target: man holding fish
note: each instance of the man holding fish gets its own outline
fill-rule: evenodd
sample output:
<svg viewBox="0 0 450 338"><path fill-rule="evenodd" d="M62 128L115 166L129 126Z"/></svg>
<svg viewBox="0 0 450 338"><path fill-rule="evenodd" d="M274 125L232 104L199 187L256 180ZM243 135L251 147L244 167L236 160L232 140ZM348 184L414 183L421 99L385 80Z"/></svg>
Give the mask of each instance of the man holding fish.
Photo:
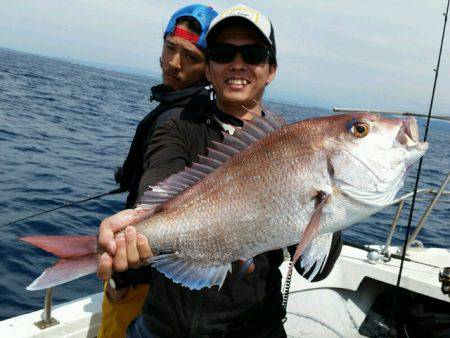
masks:
<svg viewBox="0 0 450 338"><path fill-rule="evenodd" d="M211 24L207 36L208 44L206 74L214 89L215 100L201 110L183 119L171 119L156 130L147 149L148 164L145 169L147 174L140 184L140 208L121 212L103 221L97 243L107 252L98 251L96 236L37 236L21 238L64 259L48 269L27 288L33 290L54 286L95 271L99 255L98 276L104 280L110 279L113 269L119 271L150 261L152 268L145 276L151 287L141 315L128 328L129 337L284 337L280 266L283 260L282 248L297 244L293 257L294 263L300 258L307 270L316 266L312 274L317 274L327 260L334 262L336 250L330 250L334 233L375 213L391 203L403 183L406 170L425 153L428 144L418 141L418 129L415 120L388 119L369 114L349 114L301 121L287 126L283 120L261 109L260 103L265 88L274 78L276 71L276 51L273 29L269 20L259 12L239 4L223 12Z"/></svg>
<svg viewBox="0 0 450 338"><path fill-rule="evenodd" d="M213 86L216 100L197 115L183 121L171 121L155 132L147 153L150 164L140 185L141 196L149 185L154 185L172 174L180 171L187 165L191 165L197 154L207 154L206 148L211 145L211 141L221 141L220 130L230 131L241 126L240 120L251 120L253 112L261 114L260 102L265 88L274 78L276 71L276 52L274 34L270 21L261 14L245 6L236 6L221 14L221 20L217 20L206 38L213 46L208 49L206 74ZM136 321L134 330L149 331L163 337L182 335L181 327L169 329L173 314L163 314L161 309L182 306L184 314L178 321L184 319L188 325L186 313L211 314L211 319L190 328L201 334L214 335L221 332L226 335L265 336L285 336L281 321L284 315L281 305L281 277L278 268L283 259L282 251L278 250L255 257L255 263L248 264L248 271L255 273L240 280L234 275L228 286L220 291L209 290L209 295L180 287L161 274L148 271L151 290L148 302L145 307L143 317ZM134 227L126 228L125 235L117 237L117 245L108 242L108 236L121 229L143 211L130 209L102 222L99 241L115 253L114 260L106 253L102 256L98 273L105 280L110 278L113 264L116 271L123 271L130 267L135 268L152 255L147 239L142 235L137 236ZM323 278L329 273L340 251L340 237L336 236L334 243L336 247L327 263L326 272L317 278ZM215 323L221 313L231 312L223 323ZM124 292L110 290L111 295L118 300ZM180 143L196 143L191 149L181 148ZM165 298L158 291L158 284L164 284ZM168 299L171 295L179 299L174 304ZM202 310L195 310L199 302L204 304ZM259 17L262 24L255 24L254 18ZM239 264L235 264L234 269L239 269ZM213 310L218 306L222 311ZM271 289L270 293L263 289Z"/></svg>

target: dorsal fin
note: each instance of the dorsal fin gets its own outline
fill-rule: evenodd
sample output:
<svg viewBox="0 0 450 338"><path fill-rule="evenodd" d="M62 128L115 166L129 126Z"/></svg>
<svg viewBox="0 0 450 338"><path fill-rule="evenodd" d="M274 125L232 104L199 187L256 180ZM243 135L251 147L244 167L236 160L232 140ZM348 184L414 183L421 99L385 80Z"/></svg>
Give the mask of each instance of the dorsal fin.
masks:
<svg viewBox="0 0 450 338"><path fill-rule="evenodd" d="M236 128L233 135L223 132L224 139L222 143L213 141L213 147L208 148L208 156L199 155L199 163L193 163L191 167L187 167L182 171L176 174L170 176L155 186L151 186L149 190L145 192L140 201L139 207L153 210L155 212L159 211L159 206L176 196L181 192L193 185L228 161L233 156L265 136L286 125L286 121L280 116L276 115L264 109L264 118L252 112L252 119L243 122L243 128Z"/></svg>
<svg viewBox="0 0 450 338"><path fill-rule="evenodd" d="M269 110L267 106L265 106L260 102L254 99L253 100L258 106L259 111L265 112L264 113L264 119L259 119L259 121L265 121L267 122L275 128L275 130L281 128L287 124L287 121L280 115L274 113Z"/></svg>
<svg viewBox="0 0 450 338"><path fill-rule="evenodd" d="M212 141L213 144L215 149L222 151L224 153L229 155L230 157L233 156L239 152L238 150L222 143L216 141Z"/></svg>
<svg viewBox="0 0 450 338"><path fill-rule="evenodd" d="M209 156L209 153L208 156L198 155L199 159L199 164L204 165L211 168L215 169L219 168L222 164L222 163L224 163L219 160L214 158L214 156ZM210 149L208 147L208 153Z"/></svg>
<svg viewBox="0 0 450 338"><path fill-rule="evenodd" d="M224 132L224 140L219 149L223 151L225 146L228 153L232 152L236 153L246 148L261 138L286 125L287 123L282 117L274 114L267 110L264 110L264 117L262 117L250 111L249 111L252 115L252 119L244 121L242 128L237 128L233 135Z"/></svg>

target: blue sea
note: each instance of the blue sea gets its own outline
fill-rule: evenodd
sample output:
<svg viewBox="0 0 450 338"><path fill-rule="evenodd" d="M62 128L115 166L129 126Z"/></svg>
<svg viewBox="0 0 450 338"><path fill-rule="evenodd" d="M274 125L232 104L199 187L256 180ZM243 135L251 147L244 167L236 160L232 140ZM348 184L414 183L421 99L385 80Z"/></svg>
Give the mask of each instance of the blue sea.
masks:
<svg viewBox="0 0 450 338"><path fill-rule="evenodd" d="M4 49L0 49L0 224L115 189L114 168L122 164L138 123L156 104L148 101L150 87L158 83L158 79L116 72ZM52 256L17 240L20 236L51 234L95 234L101 219L122 209L127 195L121 194L90 201L1 228L0 245L0 320L38 309L43 306L44 291L29 292L24 288L55 260ZM429 135L430 149L425 157L420 186L437 189L450 168L450 124L433 120ZM345 231L345 239L357 243L384 243L395 208L391 207ZM419 237L425 245L450 248L450 203L440 203L436 208ZM102 287L96 276L92 275L54 288L54 302L59 303L100 291ZM332 114L331 110L270 101L266 104L274 111L283 115L290 121ZM403 240L409 208L407 204L394 239L394 244L400 244ZM403 192L412 191L417 165L409 173ZM414 220L415 225L426 205L427 201L419 201ZM424 120L419 120L423 130Z"/></svg>

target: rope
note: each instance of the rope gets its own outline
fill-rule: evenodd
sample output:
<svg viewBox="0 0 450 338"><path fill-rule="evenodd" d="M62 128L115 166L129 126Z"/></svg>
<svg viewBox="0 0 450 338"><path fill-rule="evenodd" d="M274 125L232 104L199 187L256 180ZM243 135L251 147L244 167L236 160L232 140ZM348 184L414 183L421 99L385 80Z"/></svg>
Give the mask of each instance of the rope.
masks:
<svg viewBox="0 0 450 338"><path fill-rule="evenodd" d="M398 297L400 289L400 285L406 253L408 240L411 227L412 220L417 193L423 161L422 157L419 162L419 163L411 205L410 210L407 228L406 229L405 238L402 252L400 265L398 277L396 286L394 291L392 304L390 314L388 320L388 326L390 331L386 335L387 338L390 333L393 333L391 326L393 317L398 304ZM450 0L447 0L447 6L446 11L447 12L443 13L444 17L444 24L442 34L437 66L435 70L435 76L431 98L429 110L428 112L423 141L425 142L427 139L432 109L434 101L435 92L438 76L445 33L448 15Z"/></svg>

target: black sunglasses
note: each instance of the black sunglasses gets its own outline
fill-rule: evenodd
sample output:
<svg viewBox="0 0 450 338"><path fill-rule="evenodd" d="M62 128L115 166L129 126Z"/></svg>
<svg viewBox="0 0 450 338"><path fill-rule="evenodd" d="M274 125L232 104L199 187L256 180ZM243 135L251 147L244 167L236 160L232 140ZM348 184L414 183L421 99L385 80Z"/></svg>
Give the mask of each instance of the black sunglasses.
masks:
<svg viewBox="0 0 450 338"><path fill-rule="evenodd" d="M232 62L235 58L238 52L240 54L244 62L248 64L255 65L259 64L268 60L270 55L270 51L268 47L261 45L251 44L238 46L230 44L214 44L208 48L207 53L207 57L212 61L223 64Z"/></svg>

